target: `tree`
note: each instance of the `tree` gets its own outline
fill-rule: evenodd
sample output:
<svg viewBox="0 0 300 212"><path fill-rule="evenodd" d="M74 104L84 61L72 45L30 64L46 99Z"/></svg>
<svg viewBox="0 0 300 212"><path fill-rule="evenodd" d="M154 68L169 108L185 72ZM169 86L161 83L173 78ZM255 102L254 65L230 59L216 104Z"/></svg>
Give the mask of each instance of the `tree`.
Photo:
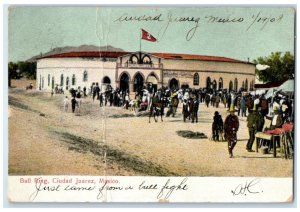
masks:
<svg viewBox="0 0 300 212"><path fill-rule="evenodd" d="M256 69L256 76L257 74L259 80L264 82L265 83L270 82L274 82L289 79L294 78L295 68L294 56L289 52L287 52L282 56L281 57L282 52L272 52L270 56L266 57L260 57L254 60L253 59L253 63L258 64L267 65L271 67L267 69L260 71Z"/></svg>
<svg viewBox="0 0 300 212"><path fill-rule="evenodd" d="M18 79L19 77L19 73L17 72L18 68L18 65L16 63L10 62L9 61L8 68L8 86L11 87L11 79Z"/></svg>
<svg viewBox="0 0 300 212"><path fill-rule="evenodd" d="M19 61L18 64L18 69L19 69L21 74L27 78L30 79L35 79L36 77L36 63L34 62L27 62Z"/></svg>

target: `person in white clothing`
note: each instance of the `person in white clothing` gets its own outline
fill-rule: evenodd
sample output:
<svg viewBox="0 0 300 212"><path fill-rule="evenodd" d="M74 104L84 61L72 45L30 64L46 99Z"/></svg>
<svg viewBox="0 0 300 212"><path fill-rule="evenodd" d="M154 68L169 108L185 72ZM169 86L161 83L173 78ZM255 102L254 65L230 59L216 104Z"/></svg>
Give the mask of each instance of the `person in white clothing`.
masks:
<svg viewBox="0 0 300 212"><path fill-rule="evenodd" d="M64 100L64 111L67 112L68 112L69 100L67 95L66 98Z"/></svg>

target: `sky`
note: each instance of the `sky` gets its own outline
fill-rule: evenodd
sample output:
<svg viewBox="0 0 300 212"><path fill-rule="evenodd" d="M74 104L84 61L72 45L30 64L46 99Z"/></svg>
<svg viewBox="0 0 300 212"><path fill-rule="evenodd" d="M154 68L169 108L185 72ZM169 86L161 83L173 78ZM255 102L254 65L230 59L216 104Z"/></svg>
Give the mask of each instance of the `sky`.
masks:
<svg viewBox="0 0 300 212"><path fill-rule="evenodd" d="M88 45L102 46L109 45L131 52L140 50L140 33L142 28L157 38L157 42L141 41L141 51L152 52L179 53L228 57L245 61L255 59L260 56L267 56L276 51L284 52L289 51L294 53L294 25L295 13L294 9L285 7L191 7L128 7L95 7L29 6L10 6L8 14L8 60L13 62L25 60L41 53L45 53L56 47Z"/></svg>

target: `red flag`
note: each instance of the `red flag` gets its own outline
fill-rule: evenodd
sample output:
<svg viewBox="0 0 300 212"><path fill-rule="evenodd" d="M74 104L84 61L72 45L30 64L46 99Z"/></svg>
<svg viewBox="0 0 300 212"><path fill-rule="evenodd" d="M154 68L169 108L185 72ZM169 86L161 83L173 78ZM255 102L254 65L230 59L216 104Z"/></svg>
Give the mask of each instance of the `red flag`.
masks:
<svg viewBox="0 0 300 212"><path fill-rule="evenodd" d="M141 38L148 41L152 42L156 42L157 39L149 33L143 29L141 29L142 31L142 37Z"/></svg>

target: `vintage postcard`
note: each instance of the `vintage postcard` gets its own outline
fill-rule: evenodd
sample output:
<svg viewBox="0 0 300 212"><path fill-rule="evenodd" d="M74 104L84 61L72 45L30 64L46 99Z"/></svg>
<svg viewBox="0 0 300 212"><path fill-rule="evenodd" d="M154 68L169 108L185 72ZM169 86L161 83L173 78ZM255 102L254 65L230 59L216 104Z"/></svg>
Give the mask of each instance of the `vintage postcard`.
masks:
<svg viewBox="0 0 300 212"><path fill-rule="evenodd" d="M206 7L201 6L185 7L134 6L129 7L79 6L33 6L11 5L7 7L8 35L8 82L8 141L8 200L13 203L18 202L138 202L205 203L235 202L244 203L292 203L294 199L294 116L295 106L294 89L295 67L295 20L296 10L292 7L261 7L257 6L237 7L224 6Z"/></svg>

